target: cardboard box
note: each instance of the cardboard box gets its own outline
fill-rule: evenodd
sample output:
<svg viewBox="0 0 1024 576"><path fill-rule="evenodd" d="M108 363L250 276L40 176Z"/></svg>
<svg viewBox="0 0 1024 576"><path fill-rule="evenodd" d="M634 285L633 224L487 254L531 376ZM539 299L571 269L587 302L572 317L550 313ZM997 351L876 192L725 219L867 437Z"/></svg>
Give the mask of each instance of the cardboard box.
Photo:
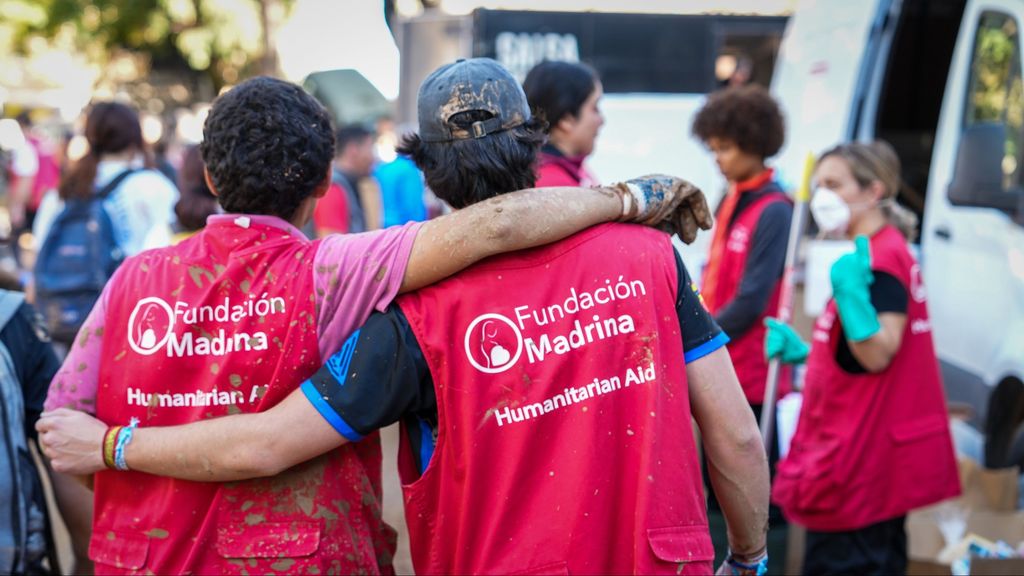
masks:
<svg viewBox="0 0 1024 576"><path fill-rule="evenodd" d="M961 518L966 524L963 535L974 534L993 541L1002 540L1015 547L1024 540L1024 512L1017 510L1019 472L1017 468L997 470L984 469L972 460L961 458L959 465L963 493L960 497L912 512L907 518L906 529L908 537L908 574L918 576L949 575L950 566L940 560L939 555L947 543L939 528L941 519ZM1024 559L990 559L974 558L971 564L971 574L1024 574Z"/></svg>
<svg viewBox="0 0 1024 576"><path fill-rule="evenodd" d="M962 494L957 500L963 505L973 510L1010 511L1016 510L1018 505L1020 468L1016 467L1001 469L987 469L982 467L974 461L966 458L962 458L958 461L962 490Z"/></svg>
<svg viewBox="0 0 1024 576"><path fill-rule="evenodd" d="M1019 576L1024 574L1024 559L1001 559L976 558L972 560L970 574L972 576ZM907 576L951 576L951 571L949 566L933 562L917 560L910 560L908 564Z"/></svg>

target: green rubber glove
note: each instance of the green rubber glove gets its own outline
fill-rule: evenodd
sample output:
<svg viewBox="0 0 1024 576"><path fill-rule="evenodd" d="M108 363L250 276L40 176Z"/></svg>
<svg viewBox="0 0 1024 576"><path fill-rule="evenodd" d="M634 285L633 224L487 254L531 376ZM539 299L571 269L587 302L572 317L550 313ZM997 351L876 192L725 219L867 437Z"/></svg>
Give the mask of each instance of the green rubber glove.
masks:
<svg viewBox="0 0 1024 576"><path fill-rule="evenodd" d="M792 327L773 318L766 318L764 324L767 329L765 341L765 352L768 359L778 357L783 364L801 364L805 362L809 354L809 345L803 341Z"/></svg>
<svg viewBox="0 0 1024 576"><path fill-rule="evenodd" d="M855 238L856 251L841 257L832 267L830 275L834 298L846 337L853 342L859 342L869 339L881 329L876 310L871 302L869 286L875 281L870 265L871 261L869 239L861 234Z"/></svg>

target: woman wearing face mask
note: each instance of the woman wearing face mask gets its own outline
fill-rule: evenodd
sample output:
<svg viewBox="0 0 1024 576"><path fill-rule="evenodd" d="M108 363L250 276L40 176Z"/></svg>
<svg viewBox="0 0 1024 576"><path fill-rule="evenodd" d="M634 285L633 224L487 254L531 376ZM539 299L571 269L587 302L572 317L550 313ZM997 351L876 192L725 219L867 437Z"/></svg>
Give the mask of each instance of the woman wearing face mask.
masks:
<svg viewBox="0 0 1024 576"><path fill-rule="evenodd" d="M787 363L807 362L803 407L789 454L779 463L772 496L790 520L807 527L804 574L902 574L907 566L905 523L906 512L959 494L959 481L919 267L909 249L908 240L915 233L916 217L894 202L900 185L900 163L889 144L877 142L870 144L853 143L837 146L821 156L814 174L818 187L809 207L821 230L856 240L856 251L840 258L831 268L832 298L814 326L813 345L809 350L792 329L769 319L766 353Z"/></svg>
<svg viewBox="0 0 1024 576"><path fill-rule="evenodd" d="M539 155L537 187L570 186L590 186L599 183L584 166L584 161L593 151L596 139L604 120L598 106L603 93L601 82L593 69L583 64L557 61L545 61L532 68L524 81L523 88L534 114L548 121L548 141L543 147Z"/></svg>

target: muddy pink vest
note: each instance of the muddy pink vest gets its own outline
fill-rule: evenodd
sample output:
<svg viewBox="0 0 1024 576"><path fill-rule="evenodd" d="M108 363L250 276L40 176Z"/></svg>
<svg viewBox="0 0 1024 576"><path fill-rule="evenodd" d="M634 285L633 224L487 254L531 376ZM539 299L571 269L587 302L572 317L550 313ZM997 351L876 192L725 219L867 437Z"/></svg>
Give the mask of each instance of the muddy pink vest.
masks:
<svg viewBox="0 0 1024 576"><path fill-rule="evenodd" d="M902 516L910 510L956 496L960 491L958 472L948 424L946 405L933 344L925 292L918 265L908 250L902 235L893 227L886 227L871 239L872 269L894 275L908 292L907 322L900 348L889 367L881 373L850 375L834 361L838 340L844 337L834 301L830 301L814 327L812 352L808 360L803 405L789 454L778 464L772 498L790 519L814 531L845 531L859 529L881 521Z"/></svg>
<svg viewBox="0 0 1024 576"><path fill-rule="evenodd" d="M402 446L399 457L414 568L424 574L655 574L711 574L713 550L709 536L698 460L690 425L690 409L679 323L674 307L678 282L672 247L667 235L635 225L602 225L552 245L492 259L439 284L399 299L430 367L438 400L439 433L432 459L422 478L414 468L408 444Z"/></svg>
<svg viewBox="0 0 1024 576"><path fill-rule="evenodd" d="M112 286L104 333L79 336L104 338L96 416L110 424L125 424L135 416L143 427L175 425L230 414L264 411L281 400L320 366L312 269L317 243L298 238L282 228L254 224L246 228L222 220L175 247L146 252L124 263L117 286ZM99 573L344 573L389 571L395 535L380 519L380 439L376 436L292 468L273 478L221 484L188 482L133 472L103 471L95 479L95 514L90 553ZM293 433L302 434L301 423Z"/></svg>
<svg viewBox="0 0 1024 576"><path fill-rule="evenodd" d="M714 316L734 299L742 282L752 240L760 217L768 206L776 202L790 202L786 195L780 191L767 194L746 208L730 225L719 271L717 304L709 310ZM766 335L764 318L777 316L781 290L781 278L774 286L764 311L746 332L730 341L727 345L737 376L750 405L763 405L768 369L768 365L764 352L764 342ZM791 390L791 369L783 368L780 375L778 397L782 397Z"/></svg>

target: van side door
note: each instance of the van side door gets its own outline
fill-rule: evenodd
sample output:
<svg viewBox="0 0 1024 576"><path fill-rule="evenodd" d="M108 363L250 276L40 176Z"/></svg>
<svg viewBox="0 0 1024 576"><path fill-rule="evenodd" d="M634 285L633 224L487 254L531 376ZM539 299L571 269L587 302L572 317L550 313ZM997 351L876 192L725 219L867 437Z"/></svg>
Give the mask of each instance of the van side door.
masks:
<svg viewBox="0 0 1024 576"><path fill-rule="evenodd" d="M1013 341L1024 350L1020 333L1024 315L1024 262L1014 267L1014 258L1024 261L1024 234L1015 219L1019 217L1016 199L1020 197L1022 167L1024 163L1024 96L1022 92L1021 44L1020 35L1024 5L1014 0L989 0L968 3L953 58L936 137L922 237L923 264L935 341L951 400L965 401L983 409L990 390L1013 361ZM1024 363L1018 353L1016 364Z"/></svg>

